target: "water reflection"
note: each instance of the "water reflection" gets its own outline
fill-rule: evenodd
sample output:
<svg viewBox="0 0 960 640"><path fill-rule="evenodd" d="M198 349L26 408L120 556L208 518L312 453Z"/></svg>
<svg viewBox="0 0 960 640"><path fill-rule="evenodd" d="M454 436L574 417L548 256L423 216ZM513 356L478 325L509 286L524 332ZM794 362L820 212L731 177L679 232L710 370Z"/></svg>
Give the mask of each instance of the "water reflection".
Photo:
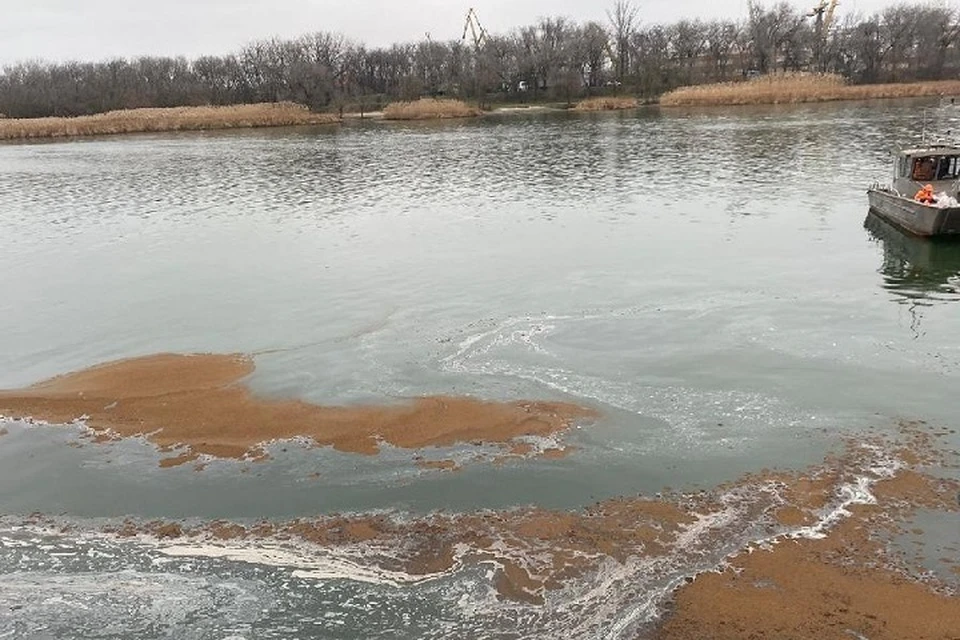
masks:
<svg viewBox="0 0 960 640"><path fill-rule="evenodd" d="M863 224L871 237L883 248L883 262L879 270L883 278L883 288L895 294L901 302L923 306L929 306L939 301L960 301L960 243L917 238L903 232L884 221L871 212Z"/></svg>

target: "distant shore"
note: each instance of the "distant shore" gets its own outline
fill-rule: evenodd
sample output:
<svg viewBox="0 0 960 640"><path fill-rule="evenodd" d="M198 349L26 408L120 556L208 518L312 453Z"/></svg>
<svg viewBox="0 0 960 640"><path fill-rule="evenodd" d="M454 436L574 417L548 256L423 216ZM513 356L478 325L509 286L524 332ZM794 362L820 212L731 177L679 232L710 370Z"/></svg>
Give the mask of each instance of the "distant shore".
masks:
<svg viewBox="0 0 960 640"><path fill-rule="evenodd" d="M331 124L339 122L337 115L310 112L305 106L288 102L218 106L206 106L128 109L77 117L64 117L0 119L0 140L13 140L152 132L185 131L303 125Z"/></svg>
<svg viewBox="0 0 960 640"><path fill-rule="evenodd" d="M960 95L960 80L954 80L902 83L849 85L841 76L826 74L773 74L741 82L731 82L683 87L667 93L660 98L660 105L665 107L684 106L723 106L777 104L792 104L854 100L928 97L944 95Z"/></svg>
<svg viewBox="0 0 960 640"><path fill-rule="evenodd" d="M839 101L946 96L960 96L960 80L887 84L847 85L840 76L809 74L774 74L745 81L683 87L662 95L658 102L644 102L630 95L592 97L571 105L554 102L533 102L521 104L504 104L484 110L462 100L425 98L414 101L389 103L382 109L364 112L324 113L312 112L304 105L288 102L227 105L128 109L78 117L0 118L0 141L139 133L337 124L346 119L413 120L467 119L493 115L556 111L589 112L638 109L642 106L682 107L795 104Z"/></svg>

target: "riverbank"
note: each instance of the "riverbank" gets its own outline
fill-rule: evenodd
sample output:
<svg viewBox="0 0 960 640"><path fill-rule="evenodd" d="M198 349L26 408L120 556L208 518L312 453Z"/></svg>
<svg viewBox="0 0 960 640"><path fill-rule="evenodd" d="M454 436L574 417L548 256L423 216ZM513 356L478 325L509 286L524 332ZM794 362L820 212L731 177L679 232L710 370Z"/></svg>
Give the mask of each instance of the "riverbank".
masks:
<svg viewBox="0 0 960 640"><path fill-rule="evenodd" d="M587 98L571 107L552 102L499 106L485 111L459 100L426 98L415 101L390 103L381 111L336 114L311 112L305 106L290 102L212 106L130 109L85 116L58 118L0 118L0 140L21 140L157 132L191 131L336 124L346 120L428 120L477 118L489 115L511 115L544 112L592 112L636 109L641 106L654 105L629 96ZM659 106L729 106L926 97L944 95L960 95L960 80L903 84L847 85L833 76L797 76L789 77L760 78L745 82L683 87L660 97Z"/></svg>
<svg viewBox="0 0 960 640"><path fill-rule="evenodd" d="M660 105L665 107L684 106L721 106L775 104L791 104L835 101L925 97L945 95L960 95L960 80L954 80L908 83L850 85L840 76L829 74L774 74L740 82L733 82L682 87L661 96Z"/></svg>
<svg viewBox="0 0 960 640"><path fill-rule="evenodd" d="M103 135L130 133L208 130L243 128L333 124L340 121L336 115L310 112L305 106L288 102L216 106L147 108L113 111L89 116L10 119L0 119L0 140L8 140Z"/></svg>

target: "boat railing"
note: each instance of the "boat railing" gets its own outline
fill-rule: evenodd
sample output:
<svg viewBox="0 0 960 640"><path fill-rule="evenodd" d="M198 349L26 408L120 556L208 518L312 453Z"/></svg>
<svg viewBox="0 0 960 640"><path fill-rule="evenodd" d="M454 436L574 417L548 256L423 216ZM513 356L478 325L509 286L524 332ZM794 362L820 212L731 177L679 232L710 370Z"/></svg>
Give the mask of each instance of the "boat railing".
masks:
<svg viewBox="0 0 960 640"><path fill-rule="evenodd" d="M876 180L871 184L870 190L875 191L879 191L892 194L901 197L906 197L901 193L894 187L888 183L881 182L880 180Z"/></svg>

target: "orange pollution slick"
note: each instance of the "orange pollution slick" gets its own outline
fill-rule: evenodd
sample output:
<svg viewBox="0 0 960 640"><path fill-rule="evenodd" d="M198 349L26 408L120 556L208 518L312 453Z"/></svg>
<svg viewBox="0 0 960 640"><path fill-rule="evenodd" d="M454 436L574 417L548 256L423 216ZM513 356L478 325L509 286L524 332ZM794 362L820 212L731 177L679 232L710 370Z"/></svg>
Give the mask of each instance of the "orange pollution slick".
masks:
<svg viewBox="0 0 960 640"><path fill-rule="evenodd" d="M306 436L319 445L329 445L341 451L375 455L381 442L404 448L452 445L461 441L506 444L521 436L547 436L568 428L574 421L595 415L591 410L568 403L531 401L492 402L466 397L431 396L383 406L321 406L297 400L260 398L239 382L255 369L251 357L237 354L160 354L108 363L58 377L18 390L0 391L0 416L27 417L61 423L84 417L91 428L124 436L143 435L162 448L188 447L188 453L161 462L164 467L185 462L203 454L229 458L261 454L263 442Z"/></svg>
<svg viewBox="0 0 960 640"><path fill-rule="evenodd" d="M242 549L287 549L309 560L323 556L312 547L341 551L364 566L424 578L482 564L494 568L488 575L501 600L525 606L515 619L540 628L575 614L583 627L534 633L521 627L517 636L599 638L608 613L616 620L640 600L659 603L646 633L616 637L665 640L741 640L749 638L787 640L866 638L873 640L956 640L960 626L960 599L949 576L928 573L921 561L928 539L915 537L913 552L892 542L898 535L922 533L911 520L920 511L957 518L960 480L942 476L955 473L956 453L946 453L952 435L906 423L895 438L858 434L821 464L802 470L763 470L703 492L610 498L585 508L567 511L534 507L468 512L437 512L422 516L383 513L305 517L293 521L226 522L126 521L103 529L120 537L145 535L177 550L176 555L223 555ZM956 542L948 543L952 552L940 562L957 567ZM234 557L255 562L243 552Z"/></svg>

